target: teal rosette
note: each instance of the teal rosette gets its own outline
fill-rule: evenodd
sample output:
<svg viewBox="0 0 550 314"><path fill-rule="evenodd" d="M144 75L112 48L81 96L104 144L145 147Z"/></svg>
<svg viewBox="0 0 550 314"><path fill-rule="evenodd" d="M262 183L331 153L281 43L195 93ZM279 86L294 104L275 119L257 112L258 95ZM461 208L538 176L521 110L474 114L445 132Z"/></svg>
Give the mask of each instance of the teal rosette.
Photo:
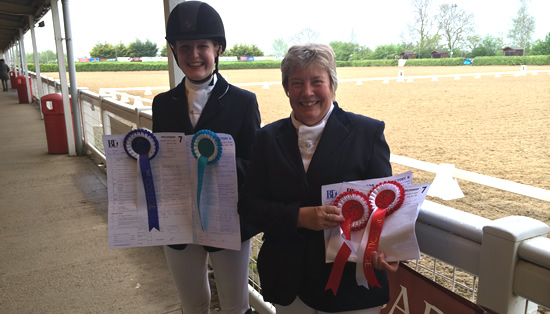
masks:
<svg viewBox="0 0 550 314"><path fill-rule="evenodd" d="M212 165L218 162L222 154L222 144L220 139L217 134L209 130L201 130L194 135L191 142L191 149L194 157L198 160L197 175L197 206L201 223L202 230L207 230L208 224L209 211L208 207L202 208L200 206L200 199L205 170L207 165Z"/></svg>
<svg viewBox="0 0 550 314"><path fill-rule="evenodd" d="M144 129L136 129L128 133L125 137L123 142L123 146L128 156L139 162L145 193L147 205L149 231L156 229L160 231L157 202L152 171L150 161L152 159L156 156L159 150L159 143L154 134Z"/></svg>

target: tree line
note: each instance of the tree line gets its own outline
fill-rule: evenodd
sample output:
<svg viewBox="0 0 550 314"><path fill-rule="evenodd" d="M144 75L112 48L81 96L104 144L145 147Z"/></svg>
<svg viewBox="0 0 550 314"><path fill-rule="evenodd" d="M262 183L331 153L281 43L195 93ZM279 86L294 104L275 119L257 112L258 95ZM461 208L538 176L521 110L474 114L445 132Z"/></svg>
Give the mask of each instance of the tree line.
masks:
<svg viewBox="0 0 550 314"><path fill-rule="evenodd" d="M355 42L353 32L351 42L333 41L329 43L335 53L337 61L347 61L389 59L396 59L403 52L414 52L417 58L431 58L431 52L435 50L443 50L448 51L450 57L474 58L480 56L502 56L502 48L507 46L524 48L524 55L550 55L550 33L542 40L531 41L534 32L535 20L528 12L528 0L520 0L520 7L515 18L513 18L507 38L476 34L474 27L474 15L465 9L453 4L444 4L432 9L432 0L411 0L414 14L412 22L408 24L409 33L401 35L401 43L378 46L373 50L366 46L362 46ZM146 57L167 56L167 46L159 47L148 39L144 41L138 39L127 46L121 43L115 45L108 43L97 43L89 52L91 58L112 59L119 57ZM281 38L275 39L272 45L272 56L284 57L290 45L317 41L320 33L310 28L304 28L286 41ZM221 55L229 57L264 56L264 52L255 45L236 44ZM57 63L56 54L51 51L46 51L39 54L39 63Z"/></svg>

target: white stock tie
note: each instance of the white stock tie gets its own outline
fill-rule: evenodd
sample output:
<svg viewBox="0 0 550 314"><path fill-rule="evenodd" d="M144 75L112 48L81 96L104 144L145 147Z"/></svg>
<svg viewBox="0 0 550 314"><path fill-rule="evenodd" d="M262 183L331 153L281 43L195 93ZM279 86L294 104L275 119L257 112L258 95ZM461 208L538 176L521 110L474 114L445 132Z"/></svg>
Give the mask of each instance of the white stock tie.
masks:
<svg viewBox="0 0 550 314"><path fill-rule="evenodd" d="M195 127L199 119L203 109L208 99L208 89L201 89L195 90L191 89L189 92L189 114L193 127Z"/></svg>

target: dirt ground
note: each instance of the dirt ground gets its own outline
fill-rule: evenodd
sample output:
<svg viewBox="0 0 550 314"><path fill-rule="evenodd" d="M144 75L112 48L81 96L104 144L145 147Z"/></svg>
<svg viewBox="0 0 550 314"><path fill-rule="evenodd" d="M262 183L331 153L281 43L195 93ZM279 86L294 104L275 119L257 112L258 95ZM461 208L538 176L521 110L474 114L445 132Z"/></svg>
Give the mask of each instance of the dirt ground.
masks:
<svg viewBox="0 0 550 314"><path fill-rule="evenodd" d="M521 66L491 66L483 67L461 66L457 67L386 67L338 68L339 86L335 98L343 109L385 121L386 125L385 135L393 154L437 164L444 163L454 164L456 168L544 189L550 191L550 73L541 72L536 75L528 71L541 70L550 70L550 66L527 66L527 75L515 76ZM459 179L459 185L466 197L450 201L427 197L432 201L493 220L513 215L528 216L550 225L550 202L502 191ZM97 93L101 87L153 87L169 85L167 71L152 72L77 72L77 86L86 87ZM290 106L281 85L270 85L267 90L262 85L242 87L257 94L263 123L267 124L290 115ZM246 83L281 82L280 69L263 70L225 70L220 72L233 84ZM435 174L394 164L394 175L412 169L416 183L432 182ZM384 77L396 78L400 70L404 70L404 83L393 80L383 84ZM454 78L456 74L483 74L513 72L500 75L462 76L459 81ZM360 85L346 79L382 78L376 81L365 81ZM433 82L432 75L450 75ZM154 98L135 91L134 95L150 98ZM415 78L409 82L410 76L426 76L426 78ZM55 77L53 72L44 75Z"/></svg>

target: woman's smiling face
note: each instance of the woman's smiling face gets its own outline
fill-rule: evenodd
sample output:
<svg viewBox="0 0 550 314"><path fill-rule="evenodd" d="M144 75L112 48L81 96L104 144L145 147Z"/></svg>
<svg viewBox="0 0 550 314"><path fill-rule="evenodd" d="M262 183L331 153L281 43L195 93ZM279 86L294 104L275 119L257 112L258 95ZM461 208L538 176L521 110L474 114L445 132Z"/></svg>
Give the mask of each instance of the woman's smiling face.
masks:
<svg viewBox="0 0 550 314"><path fill-rule="evenodd" d="M315 125L323 119L331 107L333 93L329 75L326 70L317 63L314 63L304 68L294 71L289 76L288 95L295 118L304 125L311 126Z"/></svg>
<svg viewBox="0 0 550 314"><path fill-rule="evenodd" d="M210 77L213 72L215 64L215 58L221 51L221 46L220 46L212 41L204 39L205 40L179 40L176 42L175 51L177 55L179 67L184 72L186 76L193 81L201 81Z"/></svg>

